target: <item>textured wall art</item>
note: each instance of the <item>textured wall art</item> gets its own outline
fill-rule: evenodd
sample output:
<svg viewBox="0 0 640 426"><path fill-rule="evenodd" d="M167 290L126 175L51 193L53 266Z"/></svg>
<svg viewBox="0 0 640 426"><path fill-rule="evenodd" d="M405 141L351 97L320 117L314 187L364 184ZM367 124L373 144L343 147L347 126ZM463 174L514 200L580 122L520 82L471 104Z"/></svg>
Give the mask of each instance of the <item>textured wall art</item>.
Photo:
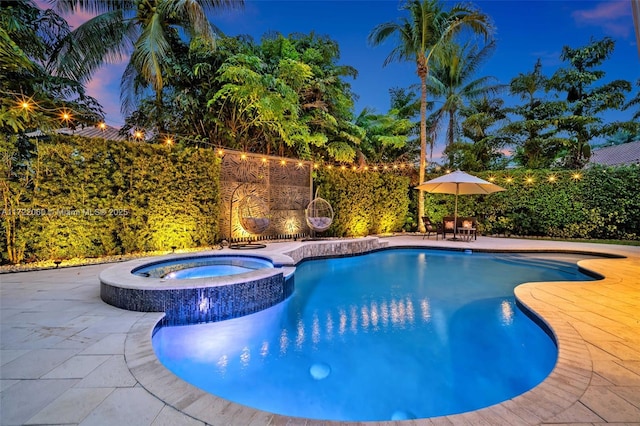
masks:
<svg viewBox="0 0 640 426"><path fill-rule="evenodd" d="M253 154L246 154L234 151L225 151L222 158L221 185L221 192L223 199L219 228L222 238L232 241L248 241L254 239L277 239L302 237L310 233L305 220L305 209L311 200L312 194L311 162L307 162ZM268 219L268 227L259 234L249 232L246 228L258 230L264 226L264 219Z"/></svg>

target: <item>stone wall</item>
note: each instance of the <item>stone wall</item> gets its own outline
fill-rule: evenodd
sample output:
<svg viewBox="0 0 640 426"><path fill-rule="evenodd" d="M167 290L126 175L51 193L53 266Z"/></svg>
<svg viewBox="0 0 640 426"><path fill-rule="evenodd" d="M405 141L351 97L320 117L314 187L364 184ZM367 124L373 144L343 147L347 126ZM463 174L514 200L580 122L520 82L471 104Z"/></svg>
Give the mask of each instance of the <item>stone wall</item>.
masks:
<svg viewBox="0 0 640 426"><path fill-rule="evenodd" d="M346 240L325 240L312 242L308 242L290 251L283 253L292 258L295 264L305 259L346 256L366 253L389 246L387 241L381 241L376 237L367 237L363 238Z"/></svg>

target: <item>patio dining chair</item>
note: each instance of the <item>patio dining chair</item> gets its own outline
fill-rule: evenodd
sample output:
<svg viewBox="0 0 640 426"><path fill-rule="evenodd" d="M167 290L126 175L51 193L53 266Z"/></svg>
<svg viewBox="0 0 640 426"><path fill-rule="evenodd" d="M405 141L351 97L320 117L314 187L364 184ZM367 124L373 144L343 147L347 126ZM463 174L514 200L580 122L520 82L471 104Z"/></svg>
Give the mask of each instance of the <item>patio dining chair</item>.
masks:
<svg viewBox="0 0 640 426"><path fill-rule="evenodd" d="M428 217L422 217L423 222L425 226L425 232L423 236L423 238L428 237L432 234L436 234L436 240L438 239L438 235L442 232L439 226L433 224Z"/></svg>

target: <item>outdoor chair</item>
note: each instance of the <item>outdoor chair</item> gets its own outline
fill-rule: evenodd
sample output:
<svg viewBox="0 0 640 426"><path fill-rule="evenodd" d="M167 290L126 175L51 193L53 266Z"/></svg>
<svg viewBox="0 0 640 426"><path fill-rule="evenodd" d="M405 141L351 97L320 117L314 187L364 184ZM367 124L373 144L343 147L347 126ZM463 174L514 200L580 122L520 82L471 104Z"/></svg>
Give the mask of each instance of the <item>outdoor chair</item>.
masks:
<svg viewBox="0 0 640 426"><path fill-rule="evenodd" d="M454 234L455 222L455 221L454 217L444 217L442 222L441 231L443 239L446 239L446 235L447 233L452 234Z"/></svg>
<svg viewBox="0 0 640 426"><path fill-rule="evenodd" d="M423 222L425 226L425 232L423 236L423 238L428 237L432 234L436 234L436 240L438 239L438 235L442 232L440 232L440 227L436 225L433 224L428 217L422 217Z"/></svg>
<svg viewBox="0 0 640 426"><path fill-rule="evenodd" d="M443 217L442 234L444 240L447 233L454 234L454 220L456 225L455 226L458 230L462 228L468 228L473 230L467 235L475 240L477 239L477 221L475 217L458 217L455 220L453 216Z"/></svg>

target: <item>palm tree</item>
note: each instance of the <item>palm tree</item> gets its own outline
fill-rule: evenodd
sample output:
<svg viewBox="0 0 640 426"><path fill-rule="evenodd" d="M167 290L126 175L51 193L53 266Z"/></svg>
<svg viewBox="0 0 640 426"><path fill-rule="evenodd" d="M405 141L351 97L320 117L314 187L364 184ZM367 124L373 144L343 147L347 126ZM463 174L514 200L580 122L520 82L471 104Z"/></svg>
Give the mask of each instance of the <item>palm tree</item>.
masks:
<svg viewBox="0 0 640 426"><path fill-rule="evenodd" d="M420 182L424 181L426 165L427 137L427 81L430 70L430 60L444 45L463 29L468 28L474 33L483 35L487 40L490 36L493 28L488 16L466 5L456 4L448 11L444 10L443 4L437 0L408 0L401 9L409 11L409 17L403 17L397 22L389 22L380 24L373 29L368 38L370 45L378 45L392 36L397 36L397 43L385 60L384 66L394 61L415 61L421 85L420 140L421 147L419 176ZM424 191L419 191L418 215L421 219L424 214ZM419 223L419 229L424 232L424 225L420 218Z"/></svg>
<svg viewBox="0 0 640 426"><path fill-rule="evenodd" d="M101 108L96 100L86 95L84 87L77 81L55 75L47 67L52 49L56 42L69 33L68 24L62 17L50 10L40 10L33 0L0 0L0 71L0 134L15 134L35 129L46 131L63 125L71 127L81 124L94 124L103 117Z"/></svg>
<svg viewBox="0 0 640 426"><path fill-rule="evenodd" d="M446 149L451 148L457 136L461 134L459 119L461 109L465 107L469 100L480 99L492 94L497 94L504 86L494 83L496 77L486 76L471 80L482 64L495 48L495 42L490 42L480 49L466 42L463 46L453 41L444 45L433 66L427 83L429 91L442 100L442 104L434 113L434 122L437 128L446 117L448 121L446 136Z"/></svg>
<svg viewBox="0 0 640 426"><path fill-rule="evenodd" d="M172 48L183 38L204 40L215 46L214 29L206 17L206 9L223 8L244 4L242 0L56 0L56 9L62 13L86 12L96 16L79 26L57 47L56 58L58 68L67 70L68 76L86 82L103 64L120 60L131 54L130 59L121 81L121 98L123 102L123 111L127 112L133 104L131 93L136 94L145 87L151 86L155 93L159 108L162 103L162 91L172 55Z"/></svg>

